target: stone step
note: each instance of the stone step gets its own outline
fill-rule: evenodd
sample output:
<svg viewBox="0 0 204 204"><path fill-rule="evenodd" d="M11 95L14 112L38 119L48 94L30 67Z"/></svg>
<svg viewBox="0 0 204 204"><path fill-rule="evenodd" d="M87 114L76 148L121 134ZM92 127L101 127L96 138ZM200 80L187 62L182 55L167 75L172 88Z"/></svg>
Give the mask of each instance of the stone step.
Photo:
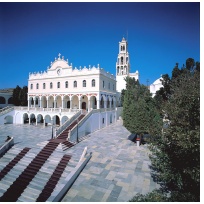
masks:
<svg viewBox="0 0 204 204"><path fill-rule="evenodd" d="M30 196L26 196L22 194L21 195L18 199L17 202L19 201L20 202L35 202L36 200L36 198L31 196L30 198Z"/></svg>

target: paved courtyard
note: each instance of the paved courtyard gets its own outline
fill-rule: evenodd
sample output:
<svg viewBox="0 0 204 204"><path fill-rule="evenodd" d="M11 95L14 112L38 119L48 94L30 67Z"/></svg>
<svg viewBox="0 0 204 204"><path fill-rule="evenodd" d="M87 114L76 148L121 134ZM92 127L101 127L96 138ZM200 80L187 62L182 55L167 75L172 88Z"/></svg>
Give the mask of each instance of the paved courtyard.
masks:
<svg viewBox="0 0 204 204"><path fill-rule="evenodd" d="M122 123L118 121L117 123L91 134L91 137L90 137L67 151L72 154L81 155L84 149L87 145L88 152L92 152L92 157L63 199L62 202L74 202L72 201L81 202L121 202L130 200L136 193L142 193L144 194L151 191L159 186L152 179L150 175L148 151L147 146L143 146L137 147L136 144L126 139L130 134L130 132L122 126Z"/></svg>
<svg viewBox="0 0 204 204"><path fill-rule="evenodd" d="M119 202L128 201L137 193L146 193L151 191L159 186L151 179L149 166L150 162L148 155L148 150L147 146L143 146L137 147L136 144L127 139L130 134L122 125L122 121L118 121L117 123L93 133L85 140L79 143L75 146L65 152L67 153L71 153L74 158L78 161L85 147L89 148L87 153L92 152L92 157L67 193L62 200L62 202L112 202L110 201ZM0 125L0 143L5 140L7 135L13 136L15 145L17 147L22 148L26 147L37 148L37 144L51 138L52 131L50 126L44 128L41 124L36 127L35 125L14 125Z"/></svg>
<svg viewBox="0 0 204 204"><path fill-rule="evenodd" d="M0 125L0 145L4 143L5 140L8 135L12 137L14 137L14 142L16 147L22 147L22 148L26 147L35 148L38 143L51 139L52 133L52 131L51 126L47 126L45 127L41 124L36 125L38 126L26 124L22 125L8 124L4 124L6 125Z"/></svg>

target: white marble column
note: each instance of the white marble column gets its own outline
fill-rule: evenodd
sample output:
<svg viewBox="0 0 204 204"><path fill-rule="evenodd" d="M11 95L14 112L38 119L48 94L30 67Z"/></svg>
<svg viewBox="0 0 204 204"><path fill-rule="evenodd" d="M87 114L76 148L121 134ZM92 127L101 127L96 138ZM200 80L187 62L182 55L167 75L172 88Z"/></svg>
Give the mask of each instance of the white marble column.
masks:
<svg viewBox="0 0 204 204"><path fill-rule="evenodd" d="M100 100L97 100L97 109L100 109Z"/></svg>
<svg viewBox="0 0 204 204"><path fill-rule="evenodd" d="M81 100L79 100L79 110L82 109L81 104Z"/></svg>

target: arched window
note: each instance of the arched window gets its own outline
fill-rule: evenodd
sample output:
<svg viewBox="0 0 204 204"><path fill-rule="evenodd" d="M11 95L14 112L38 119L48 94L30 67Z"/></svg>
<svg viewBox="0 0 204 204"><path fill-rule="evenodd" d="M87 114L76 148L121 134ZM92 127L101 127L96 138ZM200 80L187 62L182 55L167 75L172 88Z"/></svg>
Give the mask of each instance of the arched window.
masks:
<svg viewBox="0 0 204 204"><path fill-rule="evenodd" d="M68 81L66 81L65 84L65 88L68 88Z"/></svg>
<svg viewBox="0 0 204 204"><path fill-rule="evenodd" d="M77 87L77 81L74 81L74 87Z"/></svg>
<svg viewBox="0 0 204 204"><path fill-rule="evenodd" d="M53 87L53 83L51 81L50 85L50 89L54 88Z"/></svg>
<svg viewBox="0 0 204 204"><path fill-rule="evenodd" d="M123 64L123 57L121 57L121 64Z"/></svg>
<svg viewBox="0 0 204 204"><path fill-rule="evenodd" d="M39 89L39 84L37 82L36 86L36 89Z"/></svg>
<svg viewBox="0 0 204 204"><path fill-rule="evenodd" d="M43 89L47 88L46 87L46 84L44 82L43 84Z"/></svg>
<svg viewBox="0 0 204 204"><path fill-rule="evenodd" d="M86 87L86 80L83 80L83 87Z"/></svg>
<svg viewBox="0 0 204 204"><path fill-rule="evenodd" d="M121 45L121 50L122 52L123 48Z"/></svg>
<svg viewBox="0 0 204 204"><path fill-rule="evenodd" d="M113 86L113 91L115 88L114 87L114 83Z"/></svg>
<svg viewBox="0 0 204 204"><path fill-rule="evenodd" d="M108 88L109 90L110 88L110 83L109 81Z"/></svg>
<svg viewBox="0 0 204 204"><path fill-rule="evenodd" d="M105 88L105 82L103 80L103 88Z"/></svg>
<svg viewBox="0 0 204 204"><path fill-rule="evenodd" d="M125 46L123 44L123 51L125 51Z"/></svg>
<svg viewBox="0 0 204 204"><path fill-rule="evenodd" d="M93 79L92 82L92 87L95 87L95 79Z"/></svg>
<svg viewBox="0 0 204 204"><path fill-rule="evenodd" d="M60 88L60 82L57 83L57 88Z"/></svg>
<svg viewBox="0 0 204 204"><path fill-rule="evenodd" d="M33 84L31 84L30 87L30 89L33 89Z"/></svg>

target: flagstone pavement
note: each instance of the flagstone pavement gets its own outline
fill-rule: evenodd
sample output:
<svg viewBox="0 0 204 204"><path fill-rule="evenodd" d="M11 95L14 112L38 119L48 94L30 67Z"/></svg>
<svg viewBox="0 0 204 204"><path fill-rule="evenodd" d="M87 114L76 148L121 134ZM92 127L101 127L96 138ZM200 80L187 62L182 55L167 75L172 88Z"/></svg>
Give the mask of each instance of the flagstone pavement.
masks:
<svg viewBox="0 0 204 204"><path fill-rule="evenodd" d="M67 153L71 153L77 162L86 146L88 153L92 152L92 157L61 201L63 202L124 202L128 201L137 193L145 194L160 186L154 182L150 174L150 168L149 170L150 161L148 156L149 152L147 146L144 145L137 147L136 144L127 139L130 133L122 124L122 120L116 123L93 133L86 139L64 152ZM15 147L23 148L25 147L38 148L37 144L47 140L51 138L51 134L52 132L51 127L44 127L41 125L36 126L32 125L15 125L12 124L8 125L0 125L0 141L4 141L7 135L13 136L14 138Z"/></svg>
<svg viewBox="0 0 204 204"><path fill-rule="evenodd" d="M154 189L160 186L154 182L150 174L150 168L149 170L150 161L148 155L149 151L146 145L136 146L136 144L127 139L130 133L122 124L122 121L118 121L117 123L102 129L91 134L89 138L79 143L75 146L66 152L76 156L81 155L85 147L88 147L87 151L92 153L92 157L67 193L62 200L62 202L127 202L137 193L145 194L152 191Z"/></svg>

